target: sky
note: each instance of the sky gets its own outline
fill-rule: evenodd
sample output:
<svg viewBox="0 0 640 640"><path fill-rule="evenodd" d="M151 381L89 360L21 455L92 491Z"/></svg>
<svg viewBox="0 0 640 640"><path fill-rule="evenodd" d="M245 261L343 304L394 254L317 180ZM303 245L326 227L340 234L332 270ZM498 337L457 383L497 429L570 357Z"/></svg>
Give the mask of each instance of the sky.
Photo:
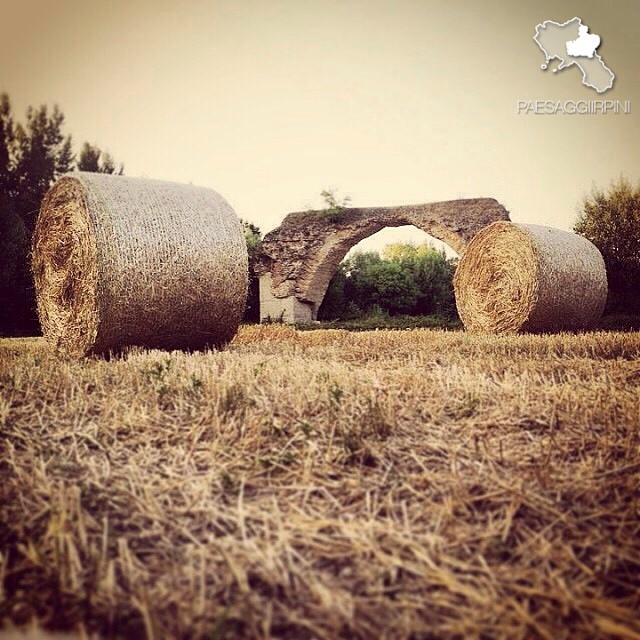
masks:
<svg viewBox="0 0 640 640"><path fill-rule="evenodd" d="M322 206L319 193L328 187L351 197L353 206L387 206L473 197L494 197L509 209L512 220L571 229L582 198L596 185L605 187L622 174L636 183L640 176L640 1L540 0L477 0L215 0L20 0L0 0L0 90L9 93L15 113L21 120L28 105L59 104L77 147L85 140L99 145L125 164L125 174L209 186L223 195L241 217L258 224L265 233L277 226L287 213ZM546 20L564 22L576 16L602 39L598 52L616 77L613 89L603 94L584 86L576 66L557 73L541 69L545 56L533 40L536 25ZM539 115L517 113L518 100L605 100L631 101L631 114ZM421 240L425 234L404 229L384 231L364 242L362 248L379 248L388 241Z"/></svg>

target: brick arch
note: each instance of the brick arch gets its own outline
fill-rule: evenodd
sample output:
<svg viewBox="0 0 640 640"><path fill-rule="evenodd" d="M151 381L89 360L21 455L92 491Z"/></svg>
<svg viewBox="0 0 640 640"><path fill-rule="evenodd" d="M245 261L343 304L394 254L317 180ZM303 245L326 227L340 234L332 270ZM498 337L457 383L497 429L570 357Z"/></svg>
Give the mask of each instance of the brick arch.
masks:
<svg viewBox="0 0 640 640"><path fill-rule="evenodd" d="M256 271L260 278L261 319L279 317L288 322L306 322L314 320L329 283L341 260L354 245L384 228L411 225L444 242L461 255L474 234L489 223L498 220L509 220L508 212L498 201L489 198L448 201L426 204L376 208L345 208L338 214L314 211L289 214L278 228L264 237Z"/></svg>

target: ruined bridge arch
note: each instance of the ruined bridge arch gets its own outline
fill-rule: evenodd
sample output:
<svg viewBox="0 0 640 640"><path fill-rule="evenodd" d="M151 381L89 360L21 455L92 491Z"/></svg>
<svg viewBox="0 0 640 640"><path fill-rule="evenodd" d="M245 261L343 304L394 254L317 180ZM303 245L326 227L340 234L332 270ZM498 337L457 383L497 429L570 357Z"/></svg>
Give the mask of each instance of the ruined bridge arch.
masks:
<svg viewBox="0 0 640 640"><path fill-rule="evenodd" d="M387 227L413 225L447 244L460 255L476 232L493 221L509 219L508 212L499 202L491 198L457 200L425 204L374 208L346 208L336 215L320 210L287 214L280 227L264 236L259 259L255 269L260 281L260 320L282 318L285 322L300 323L315 320L329 283L339 264L351 248L361 240Z"/></svg>

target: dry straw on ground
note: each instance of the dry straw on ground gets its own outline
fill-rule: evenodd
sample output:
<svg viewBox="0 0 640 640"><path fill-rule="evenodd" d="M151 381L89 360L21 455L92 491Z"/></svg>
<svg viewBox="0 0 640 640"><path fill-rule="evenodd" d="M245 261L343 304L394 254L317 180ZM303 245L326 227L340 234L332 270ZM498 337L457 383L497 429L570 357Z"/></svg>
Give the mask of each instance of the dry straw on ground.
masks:
<svg viewBox="0 0 640 640"><path fill-rule="evenodd" d="M243 327L226 350L190 353L131 350L125 358L62 361L39 340L0 340L0 628L34 622L49 630L74 630L89 638L360 640L477 639L640 639L640 334L603 333L498 336L428 330L351 332L327 331L302 332L282 325Z"/></svg>
<svg viewBox="0 0 640 640"><path fill-rule="evenodd" d="M247 250L238 218L228 203L217 193L210 189L159 181L79 172L62 177L45 195L34 233L33 268L39 317L45 337L62 351L74 356L105 352L131 345L165 348L193 348L224 344L235 334L245 307L247 284Z"/></svg>
<svg viewBox="0 0 640 640"><path fill-rule="evenodd" d="M604 262L598 249L589 241L575 234L544 226L496 222L487 226L475 236L459 263L454 280L457 309L467 330L496 333L524 331L538 332L582 329L594 326L602 314L607 296L607 282Z"/></svg>

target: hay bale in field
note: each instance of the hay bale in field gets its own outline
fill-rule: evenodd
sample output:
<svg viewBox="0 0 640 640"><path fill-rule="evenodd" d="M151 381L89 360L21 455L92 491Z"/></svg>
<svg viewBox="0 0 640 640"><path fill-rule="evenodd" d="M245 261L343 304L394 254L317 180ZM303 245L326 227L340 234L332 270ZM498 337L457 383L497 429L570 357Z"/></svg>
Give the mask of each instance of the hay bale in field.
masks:
<svg viewBox="0 0 640 640"><path fill-rule="evenodd" d="M525 331L535 332L582 329L593 326L601 316L607 297L607 282L604 261L598 249L589 241L578 235L549 227L507 222L494 222L476 234L459 262L454 279L454 289L458 311L466 330L495 333Z"/></svg>
<svg viewBox="0 0 640 640"><path fill-rule="evenodd" d="M129 345L163 348L201 348L208 345L221 346L235 334L244 311L247 291L247 248L238 218L229 204L217 193L210 189L152 180L79 172L64 176L50 189L44 198L34 232L32 258L38 313L43 333L47 339L69 355L78 356L117 350Z"/></svg>

